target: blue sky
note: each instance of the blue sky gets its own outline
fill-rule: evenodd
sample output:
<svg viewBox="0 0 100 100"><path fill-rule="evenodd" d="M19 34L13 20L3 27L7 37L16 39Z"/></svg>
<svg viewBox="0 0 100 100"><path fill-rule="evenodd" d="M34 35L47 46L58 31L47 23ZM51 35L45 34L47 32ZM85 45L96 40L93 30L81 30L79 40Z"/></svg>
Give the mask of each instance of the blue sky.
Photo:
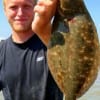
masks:
<svg viewBox="0 0 100 100"><path fill-rule="evenodd" d="M100 0L84 0L87 8L96 26L99 38L100 40ZM4 10L3 12L2 0L0 0L0 38L6 38L11 34L11 30L9 25L5 17Z"/></svg>

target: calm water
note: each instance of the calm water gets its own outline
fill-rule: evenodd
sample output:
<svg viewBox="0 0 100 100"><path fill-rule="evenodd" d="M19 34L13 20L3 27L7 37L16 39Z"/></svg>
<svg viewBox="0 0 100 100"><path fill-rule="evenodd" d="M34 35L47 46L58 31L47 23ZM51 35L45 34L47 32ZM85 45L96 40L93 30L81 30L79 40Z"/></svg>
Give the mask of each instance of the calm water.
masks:
<svg viewBox="0 0 100 100"><path fill-rule="evenodd" d="M80 98L77 100L100 100L100 71L97 78L97 79L90 89ZM4 100L2 95L2 91L0 94L0 100Z"/></svg>

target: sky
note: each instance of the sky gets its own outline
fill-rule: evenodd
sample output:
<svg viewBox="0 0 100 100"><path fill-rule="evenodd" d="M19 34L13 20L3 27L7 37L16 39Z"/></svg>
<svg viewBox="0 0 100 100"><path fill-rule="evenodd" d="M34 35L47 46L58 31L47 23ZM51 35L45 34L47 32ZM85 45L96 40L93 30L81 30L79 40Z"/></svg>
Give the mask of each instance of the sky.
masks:
<svg viewBox="0 0 100 100"><path fill-rule="evenodd" d="M84 1L89 12L95 24L97 31L99 39L100 39L100 0L84 0ZM11 29L8 23L4 13L2 4L2 0L0 0L0 39L3 38L4 39L8 37L9 37L10 34L11 36Z"/></svg>

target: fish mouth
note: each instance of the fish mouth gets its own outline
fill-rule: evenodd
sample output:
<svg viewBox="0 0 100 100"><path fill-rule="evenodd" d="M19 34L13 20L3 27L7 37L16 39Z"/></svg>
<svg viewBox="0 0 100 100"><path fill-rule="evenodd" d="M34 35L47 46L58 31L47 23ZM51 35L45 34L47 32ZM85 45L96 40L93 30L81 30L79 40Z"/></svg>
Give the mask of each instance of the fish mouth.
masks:
<svg viewBox="0 0 100 100"><path fill-rule="evenodd" d="M59 4L57 9L59 9L57 10L65 14L65 15L68 14L66 15L70 14L72 15L75 14L79 14L77 13L81 14L79 13L84 13L85 9L84 11L85 6L86 5L84 5L82 0L73 0L73 2L72 2L69 0L60 0Z"/></svg>

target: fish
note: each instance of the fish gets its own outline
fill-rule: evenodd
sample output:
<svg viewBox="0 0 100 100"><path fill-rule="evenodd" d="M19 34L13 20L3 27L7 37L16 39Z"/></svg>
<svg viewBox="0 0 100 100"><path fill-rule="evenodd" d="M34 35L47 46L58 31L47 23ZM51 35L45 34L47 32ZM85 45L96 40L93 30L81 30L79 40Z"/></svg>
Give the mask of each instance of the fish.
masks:
<svg viewBox="0 0 100 100"><path fill-rule="evenodd" d="M59 88L63 93L65 98L65 100L75 100L79 98L85 94L93 84L94 83L96 79L98 74L99 58L99 42L98 35L95 24L83 0L58 0L56 12L54 16L54 19L52 23L52 31L49 43L47 47L47 60L49 68L53 77Z"/></svg>

